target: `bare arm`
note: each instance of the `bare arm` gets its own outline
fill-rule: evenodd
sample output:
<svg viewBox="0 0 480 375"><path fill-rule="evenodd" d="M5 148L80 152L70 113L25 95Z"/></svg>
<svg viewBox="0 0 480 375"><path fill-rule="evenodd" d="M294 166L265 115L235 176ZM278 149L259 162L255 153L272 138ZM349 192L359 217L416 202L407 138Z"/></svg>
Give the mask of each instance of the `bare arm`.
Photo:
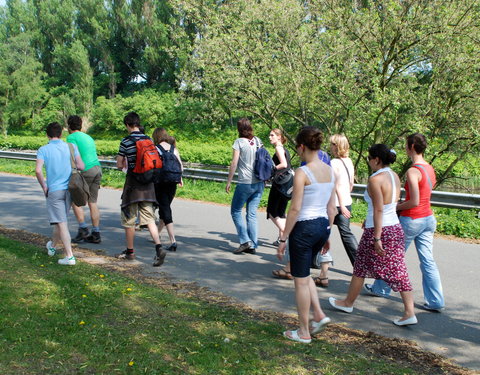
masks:
<svg viewBox="0 0 480 375"><path fill-rule="evenodd" d="M180 154L177 148L174 148L174 153L180 163L181 169L182 173L183 171L183 163L181 159ZM185 186L184 185L183 181L183 177L181 177L179 185L181 187Z"/></svg>
<svg viewBox="0 0 480 375"><path fill-rule="evenodd" d="M83 171L85 169L85 165L82 159L80 154L79 153L76 157L75 155L75 161L77 169Z"/></svg>
<svg viewBox="0 0 480 375"><path fill-rule="evenodd" d="M421 173L418 169L414 168L410 168L406 174L406 178L409 188L409 200L398 204L397 206L397 210L404 210L413 208L418 206L420 201L419 184L422 177Z"/></svg>
<svg viewBox="0 0 480 375"><path fill-rule="evenodd" d="M123 156L117 155L116 160L116 165L117 169L122 170L126 167L126 158Z"/></svg>
<svg viewBox="0 0 480 375"><path fill-rule="evenodd" d="M378 176L371 178L368 187L368 192L372 199L373 209L374 234L374 238L379 239L381 238L383 219L383 212L384 202L383 193L381 189L381 180ZM376 251L379 255L383 255L384 252L381 240L377 241L375 240L374 246Z"/></svg>
<svg viewBox="0 0 480 375"><path fill-rule="evenodd" d="M36 177L46 197L48 194L48 188L45 182L43 174L43 170L44 160L40 159L36 159L36 167L35 169Z"/></svg>
<svg viewBox="0 0 480 375"><path fill-rule="evenodd" d="M226 187L225 191L229 194L231 185L235 172L237 168L238 162L240 155L240 151L236 150L233 150L232 159L229 170L229 173Z"/></svg>
<svg viewBox="0 0 480 375"><path fill-rule="evenodd" d="M287 168L288 164L286 159L284 147L282 146L276 146L275 151L275 152L279 160L279 164L274 167L278 170L282 169Z"/></svg>

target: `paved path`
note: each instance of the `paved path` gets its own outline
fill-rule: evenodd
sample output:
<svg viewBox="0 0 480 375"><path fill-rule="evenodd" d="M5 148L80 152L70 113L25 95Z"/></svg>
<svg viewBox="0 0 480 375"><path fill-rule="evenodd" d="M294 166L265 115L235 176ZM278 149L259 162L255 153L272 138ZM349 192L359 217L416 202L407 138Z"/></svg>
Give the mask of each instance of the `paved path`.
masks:
<svg viewBox="0 0 480 375"><path fill-rule="evenodd" d="M361 294L351 315L331 310L326 299L330 296L343 297L346 293L351 275L351 267L338 235L338 229L333 229L332 244L335 263L330 273L330 287L319 290L322 306L335 323L343 323L353 328L376 332L385 336L403 338L416 341L421 347L454 359L458 364L480 371L480 299L478 269L480 262L480 246L436 238L434 243L435 255L442 276L447 305L443 313L433 313L417 308L418 325L400 328L393 325L391 320L401 315L402 303L397 293L390 300ZM237 298L257 309L267 309L296 314L293 282L271 278L271 270L280 266L275 256L276 250L270 243L276 239L276 232L272 223L266 220L263 212L259 213L260 248L256 255L232 255L232 250L237 246L237 238L228 207L212 204L176 199L173 205L174 217L177 235L178 251L167 255L165 264L159 268L151 268L152 274L165 272L178 279L197 282L201 285ZM0 174L0 225L13 228L49 235L51 230L46 220L45 202L39 186L34 178ZM85 248L104 249L110 255L124 249L124 233L119 224L120 191L101 188L99 202L102 215L102 243L98 245L85 244ZM416 308L422 304L421 278L416 253L411 247L407 254L407 264L414 288ZM137 232L136 242L137 260L148 264L152 261L154 250L147 232ZM76 235L76 226L71 212L71 234ZM354 225L354 232L359 238L362 230Z"/></svg>

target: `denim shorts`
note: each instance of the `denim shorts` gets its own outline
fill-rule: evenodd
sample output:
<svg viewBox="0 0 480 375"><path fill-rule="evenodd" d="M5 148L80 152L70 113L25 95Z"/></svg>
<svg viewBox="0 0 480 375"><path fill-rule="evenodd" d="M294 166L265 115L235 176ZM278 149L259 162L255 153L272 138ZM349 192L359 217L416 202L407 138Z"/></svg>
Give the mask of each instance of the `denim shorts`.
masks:
<svg viewBox="0 0 480 375"><path fill-rule="evenodd" d="M291 267L291 274L295 277L308 277L310 274L310 270L313 260L328 239L330 234L330 228L328 218L320 217L315 219L302 221L298 221L295 225L289 237L289 248Z"/></svg>

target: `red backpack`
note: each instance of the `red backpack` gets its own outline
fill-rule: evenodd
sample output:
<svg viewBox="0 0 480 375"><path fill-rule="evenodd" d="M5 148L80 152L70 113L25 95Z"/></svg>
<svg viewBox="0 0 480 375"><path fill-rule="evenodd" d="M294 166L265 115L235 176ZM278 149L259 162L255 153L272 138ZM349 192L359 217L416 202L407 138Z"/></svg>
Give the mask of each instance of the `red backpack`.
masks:
<svg viewBox="0 0 480 375"><path fill-rule="evenodd" d="M132 171L133 175L136 179L136 180L142 184L147 184L153 182L161 172L162 164L162 160L153 142L150 138L143 138L136 140L136 162L135 167Z"/></svg>

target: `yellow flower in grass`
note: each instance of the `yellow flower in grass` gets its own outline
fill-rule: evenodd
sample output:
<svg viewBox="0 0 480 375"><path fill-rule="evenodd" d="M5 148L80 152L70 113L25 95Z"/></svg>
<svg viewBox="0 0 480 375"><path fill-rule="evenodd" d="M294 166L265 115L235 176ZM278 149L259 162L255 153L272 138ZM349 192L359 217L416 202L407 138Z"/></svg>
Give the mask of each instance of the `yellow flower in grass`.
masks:
<svg viewBox="0 0 480 375"><path fill-rule="evenodd" d="M85 325L86 324L83 320L79 322L79 325Z"/></svg>
<svg viewBox="0 0 480 375"><path fill-rule="evenodd" d="M104 278L106 276L102 274L99 275L100 278Z"/></svg>
<svg viewBox="0 0 480 375"><path fill-rule="evenodd" d="M88 296L84 294L83 293L82 298L86 298Z"/></svg>
<svg viewBox="0 0 480 375"><path fill-rule="evenodd" d="M128 364L129 366L133 366L134 365L134 361L130 361Z"/></svg>
<svg viewBox="0 0 480 375"><path fill-rule="evenodd" d="M132 288L126 288L126 289L127 292L131 292L132 290Z"/></svg>

